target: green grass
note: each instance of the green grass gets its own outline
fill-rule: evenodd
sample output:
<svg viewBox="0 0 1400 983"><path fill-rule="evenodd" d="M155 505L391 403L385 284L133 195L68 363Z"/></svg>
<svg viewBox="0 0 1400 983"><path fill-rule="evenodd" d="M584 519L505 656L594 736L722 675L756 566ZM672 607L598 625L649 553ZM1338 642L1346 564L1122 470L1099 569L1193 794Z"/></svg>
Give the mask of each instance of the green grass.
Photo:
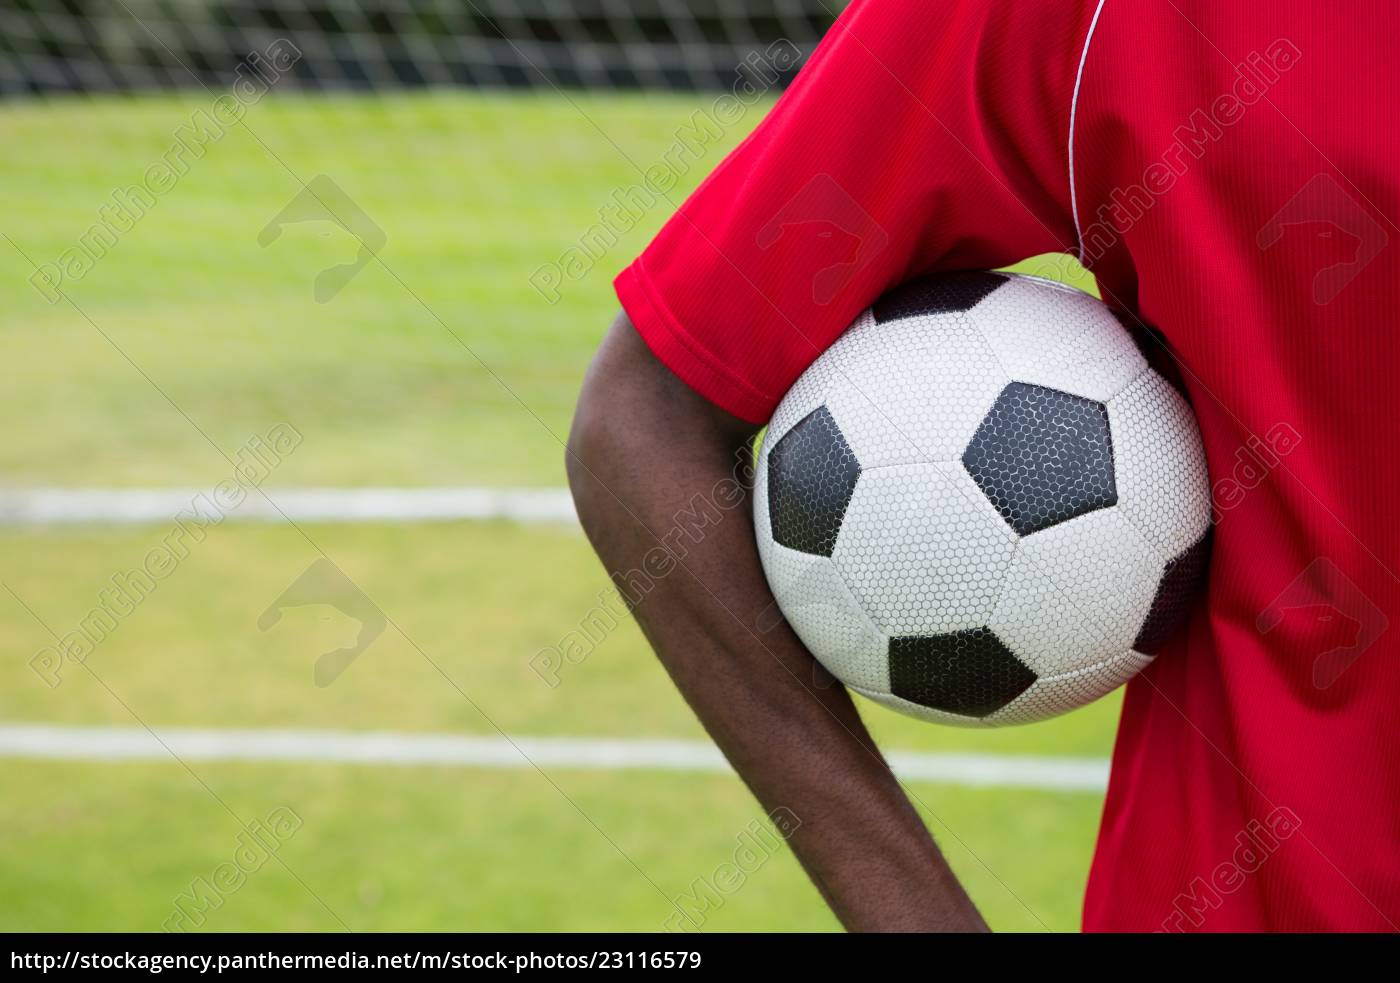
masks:
<svg viewBox="0 0 1400 983"><path fill-rule="evenodd" d="M8 289L0 317L0 339L8 364L26 367L0 390L0 410L10 419L43 417L43 427L15 429L0 446L0 470L11 482L93 484L199 483L224 467L216 452L165 399L179 407L226 452L280 420L304 432L308 443L279 479L300 484L557 484L561 480L560 445L588 356L616 311L610 280L665 219L670 207L658 205L580 281L567 281L553 306L530 285L530 276L594 225L613 190L638 180L628 157L645 167L659 158L698 103L678 97L578 98L587 118L564 102L539 96L422 95L390 98L267 99L247 111L246 128L232 127L68 293L76 307L50 303L26 283L35 264L50 263L79 241L115 189L132 186L171 146L175 129L203 104L199 100L77 101L0 107L0 202L0 276ZM256 242L261 229L315 174L333 178L389 238L379 257L329 303L316 303L311 286L320 269L354 258L354 242L326 222L291 226L266 249ZM691 185L723 156L716 143L685 177ZM101 152L75 152L75 141ZM743 135L735 126L724 146Z"/></svg>
<svg viewBox="0 0 1400 983"><path fill-rule="evenodd" d="M552 305L530 287L530 273L576 241L611 194L666 151L699 100L669 96L577 97L578 108L551 97L460 94L378 98L268 98L218 141L56 306L28 285L33 263L50 262L80 239L114 189L138 182L201 100L165 98L54 101L0 105L0 284L0 352L7 367L0 408L10 422L0 448L5 484L210 486L230 473L224 455L281 421L305 436L269 482L277 485L561 484L562 438L587 359L616 307L609 281L667 216L660 205ZM486 524L218 527L88 658L50 689L27 666L33 654L84 619L112 575L138 567L166 528L3 530L0 543L0 720L75 724L366 729L553 735L699 738L702 732L629 621L550 687L531 669L531 657L580 624L607 582L577 532ZM734 839L759 812L736 778L555 771L556 789L534 772L246 764L84 764L0 760L0 843L0 930L159 928L178 893L232 856L238 826L219 799L246 821L286 805L305 823L279 854L296 877L271 862L209 918L207 929L659 929L672 899L733 855ZM1101 800L1097 796L917 786L934 832L996 927L1073 929ZM1106 755L1118 707L1116 697L1050 724L987 733L932 727L865 705L872 729L891 748ZM312 684L315 655L348 642L354 626L324 608L294 608L269 632L256 629L258 614L324 550L389 616L393 625L329 688ZM328 173L389 236L381 257L325 305L311 295L316 272L355 254L348 237L314 225L294 226L264 249L257 233L313 175ZM706 929L829 929L835 926L789 854L782 850L710 917ZM687 187L722 157L718 145L693 165ZM758 106L722 142L735 144L762 113Z"/></svg>
<svg viewBox="0 0 1400 983"><path fill-rule="evenodd" d="M219 799L174 766L7 763L5 781L26 795L6 797L0 811L7 834L0 842L0 924L6 931L41 931L74 926L107 930L158 931L181 893L235 855L240 820L264 819L276 809L290 809L302 822L273 859L263 865L201 926L205 931L280 930L661 930L676 902L735 855L741 833L763 815L737 780L729 777L552 772L558 791L534 773L320 766L195 765L195 771ZM930 821L951 860L995 926L1010 930L1073 930L1097 812L1094 798L920 786L916 790L943 822ZM703 920L704 931L833 930L835 923L785 846L773 852Z"/></svg>
<svg viewBox="0 0 1400 983"><path fill-rule="evenodd" d="M111 576L135 567L164 529L10 531L0 536L3 580L14 596L0 599L0 719L77 724L368 729L494 734L491 722L513 735L702 737L701 731L630 622L624 622L551 688L530 668L531 656L577 626L607 583L581 536L569 531L486 524L308 526L307 535L373 597L394 623L333 685L316 688L310 670L318 653L349 643L355 625L326 607L292 609L267 633L256 629L257 616L319 553L293 529L233 525L216 528L91 654L50 689L26 664L31 655L82 620ZM286 804L307 822L289 843L284 860L352 929L658 928L668 911L654 888L612 850L593 822L673 898L726 859L725 846L759 813L736 779L641 773L604 775L556 770L550 776L589 819L535 772L194 763L194 778L177 764L62 764L0 760L0 782L26 791L0 804L0 929L153 928L165 917L176 893L227 859L238 828L214 794L246 821ZM994 925L1010 929L1073 929L1100 801L1098 795L975 790L919 785L914 788L935 832ZM1105 755L1118 705L1112 698L1050 724L985 732L931 727L864 703L871 726L887 748ZM707 929L815 929L832 927L815 894L785 851L725 903ZM209 919L209 929L338 928L301 883L270 865ZM122 857L122 877L111 875L112 857Z"/></svg>
<svg viewBox="0 0 1400 983"><path fill-rule="evenodd" d="M566 280L552 306L530 284L531 273L579 240L615 190L637 183L637 169L661 160L701 100L675 96L576 96L577 107L542 95L448 95L373 98L269 98L247 110L244 127L231 127L83 277L64 286L71 303L51 304L27 283L36 265L53 262L80 241L116 190L131 187L171 148L176 129L206 102L169 98L8 104L0 110L0 225L9 242L0 242L0 355L14 368L0 388L0 415L41 424L11 427L0 447L0 471L9 483L99 485L206 484L222 478L226 465L210 441L226 454L279 421L295 425L307 442L277 475L285 484L559 484L561 444L586 362L616 309L610 278L639 251L671 211L660 202L579 281ZM334 179L389 238L380 255L328 303L316 303L311 287L319 270L354 258L354 242L326 222L288 226L279 241L260 248L258 232L316 174ZM761 116L761 104L692 161L673 197L677 202Z"/></svg>
<svg viewBox="0 0 1400 983"><path fill-rule="evenodd" d="M372 728L489 733L493 728L471 705L483 707L497 726L515 734L701 737L702 732L629 619L621 622L581 663L564 668L553 687L530 667L533 657L581 624L609 582L581 536L573 531L465 523L437 525L306 526L311 544L291 527L226 525L215 529L86 659L87 667L145 720L169 726ZM128 711L80 667L66 667L52 689L27 666L31 655L52 642L45 625L61 636L79 625L113 575L137 567L166 531L154 529L11 531L0 534L0 570L9 594L0 594L0 647L12 656L0 662L0 717L66 723L130 724ZM916 749L973 749L1016 753L1104 755L1116 715L1116 701L1108 699L1048 725L985 731L933 727L870 705L872 725L887 744ZM319 547L382 608L393 624L333 685L317 689L311 676L316 655L351 642L356 624L326 607L289 608L281 623L263 633L255 622L276 596L319 556Z"/></svg>

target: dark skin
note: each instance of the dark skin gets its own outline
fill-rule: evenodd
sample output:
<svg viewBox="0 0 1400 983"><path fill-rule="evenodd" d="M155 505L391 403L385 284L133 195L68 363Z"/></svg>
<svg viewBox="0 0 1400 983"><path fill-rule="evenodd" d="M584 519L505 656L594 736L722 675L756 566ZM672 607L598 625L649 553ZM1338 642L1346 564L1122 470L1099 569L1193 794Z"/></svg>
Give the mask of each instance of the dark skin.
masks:
<svg viewBox="0 0 1400 983"><path fill-rule="evenodd" d="M801 821L788 842L836 916L851 931L985 931L987 926L946 864L928 831L874 744L845 689L831 681L785 622L772 627L774 602L757 554L748 498L704 531L700 541L684 539L684 556L637 601L632 612L675 684L765 810L787 809ZM676 514L729 478L759 428L712 406L681 382L652 354L623 314L617 317L587 373L568 445L568 478L584 529L607 570L616 574L643 567L643 557L676 530Z"/></svg>

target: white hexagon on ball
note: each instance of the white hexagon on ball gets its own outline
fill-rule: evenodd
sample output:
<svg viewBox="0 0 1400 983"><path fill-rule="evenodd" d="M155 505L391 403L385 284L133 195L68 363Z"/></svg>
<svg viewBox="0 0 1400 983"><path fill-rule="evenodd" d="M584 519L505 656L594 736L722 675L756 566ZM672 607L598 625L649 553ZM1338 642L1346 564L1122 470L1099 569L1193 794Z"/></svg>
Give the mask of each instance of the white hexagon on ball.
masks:
<svg viewBox="0 0 1400 983"><path fill-rule="evenodd" d="M813 655L839 680L870 699L924 720L975 726L1022 723L1063 713L1110 692L1148 663L1189 608L1208 564L1209 488L1200 441L1188 405L1145 362L1128 333L1098 300L1067 287L1007 274L969 273L919 278L883 296L801 377L775 414L759 454L754 501L759 553L780 609Z"/></svg>

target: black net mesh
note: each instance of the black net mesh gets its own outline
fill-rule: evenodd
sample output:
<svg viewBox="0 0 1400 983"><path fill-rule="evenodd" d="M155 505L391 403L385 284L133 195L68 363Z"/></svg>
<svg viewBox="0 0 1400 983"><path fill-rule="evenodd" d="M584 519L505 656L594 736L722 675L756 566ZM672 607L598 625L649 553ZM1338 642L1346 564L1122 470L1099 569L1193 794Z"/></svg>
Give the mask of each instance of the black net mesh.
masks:
<svg viewBox="0 0 1400 983"><path fill-rule="evenodd" d="M292 81L299 86L330 89L468 85L498 87L556 85L572 87L710 89L729 86L736 67L782 38L808 52L828 27L846 0L294 0L0 0L0 94L55 91L143 90L230 83L240 64L278 39L286 39L301 52Z"/></svg>

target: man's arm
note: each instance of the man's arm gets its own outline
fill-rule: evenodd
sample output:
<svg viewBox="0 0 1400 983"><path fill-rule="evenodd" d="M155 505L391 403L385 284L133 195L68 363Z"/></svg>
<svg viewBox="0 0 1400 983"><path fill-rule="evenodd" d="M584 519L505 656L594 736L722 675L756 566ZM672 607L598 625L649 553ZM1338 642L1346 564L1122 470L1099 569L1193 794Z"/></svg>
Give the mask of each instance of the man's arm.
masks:
<svg viewBox="0 0 1400 983"><path fill-rule="evenodd" d="M793 850L839 919L850 930L986 930L985 924L942 858L923 823L889 770L841 685L813 687L815 661L788 626L761 633L755 622L774 602L759 562L749 509L742 506L725 513L697 545L687 539L684 559L640 600L633 612L671 677L721 749L766 809L788 808L801 822L791 840ZM697 493L707 493L733 472L737 454L757 429L705 402L654 357L624 315L614 323L588 372L569 442L567 461L570 484L585 531L609 572L641 568L643 555L656 547Z"/></svg>

